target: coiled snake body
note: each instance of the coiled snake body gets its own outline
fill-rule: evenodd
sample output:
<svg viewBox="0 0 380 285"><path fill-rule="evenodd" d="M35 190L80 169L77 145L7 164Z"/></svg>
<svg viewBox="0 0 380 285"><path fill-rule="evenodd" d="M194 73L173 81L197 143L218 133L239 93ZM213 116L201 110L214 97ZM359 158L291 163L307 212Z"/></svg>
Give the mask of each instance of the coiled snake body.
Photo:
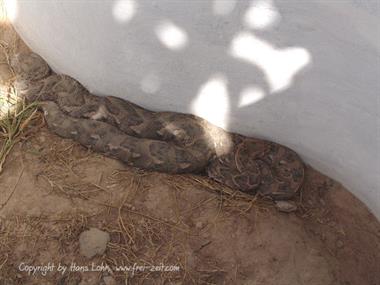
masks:
<svg viewBox="0 0 380 285"><path fill-rule="evenodd" d="M129 165L145 169L171 173L203 173L221 183L250 194L259 193L277 199L289 199L301 188L304 176L304 165L298 154L286 147L273 142L251 138L228 132L194 115L171 112L152 112L125 100L114 97L101 97L93 95L78 82L69 76L54 74L44 60L35 53L16 54L10 62L16 75L16 86L20 93L29 101L40 101L49 129L60 136L73 139L86 146L122 161Z"/></svg>

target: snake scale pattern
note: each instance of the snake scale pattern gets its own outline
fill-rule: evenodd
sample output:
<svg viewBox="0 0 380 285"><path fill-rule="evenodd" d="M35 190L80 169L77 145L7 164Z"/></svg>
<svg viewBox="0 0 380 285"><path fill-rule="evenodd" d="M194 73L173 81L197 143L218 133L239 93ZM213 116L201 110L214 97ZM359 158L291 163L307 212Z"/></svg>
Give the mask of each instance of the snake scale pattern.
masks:
<svg viewBox="0 0 380 285"><path fill-rule="evenodd" d="M16 89L28 101L39 101L50 130L62 137L72 139L87 147L111 157L116 158L131 166L154 171L173 173L195 173L204 174L221 183L249 194L260 194L278 200L292 198L301 187L304 179L305 167L299 156L289 148L273 142L247 137L226 131L195 115L170 112L152 112L123 99L110 96L104 97L93 95L76 80L68 76L54 73L43 59L35 53L29 52L14 55L10 62L16 76Z"/></svg>

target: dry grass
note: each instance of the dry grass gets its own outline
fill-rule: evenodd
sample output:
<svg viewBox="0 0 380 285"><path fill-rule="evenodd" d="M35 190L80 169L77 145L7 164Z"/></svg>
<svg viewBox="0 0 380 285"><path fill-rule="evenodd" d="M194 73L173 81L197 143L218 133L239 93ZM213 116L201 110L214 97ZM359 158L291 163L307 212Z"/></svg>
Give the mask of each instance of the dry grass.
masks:
<svg viewBox="0 0 380 285"><path fill-rule="evenodd" d="M44 163L45 167L38 173L37 177L46 180L51 188L50 190L55 193L70 199L79 198L86 199L101 192L107 192L108 190L98 184L99 183L84 180L83 174L80 170L82 165L87 163L90 157L94 155L90 150L86 151L78 151L74 149L79 146L70 142L68 145L66 144L55 143L51 145L49 149L41 153L35 150L35 154L39 155L40 159Z"/></svg>
<svg viewBox="0 0 380 285"><path fill-rule="evenodd" d="M244 216L253 209L264 211L268 210L268 208L273 207L273 202L268 198L262 197L258 195L252 196L219 183L207 177L198 175L188 174L184 175L169 176L165 180L170 187L179 191L185 191L190 188L200 189L215 194L210 198L199 202L198 204L187 210L187 212L196 210L211 202L216 201L218 202L219 212L232 213Z"/></svg>
<svg viewBox="0 0 380 285"><path fill-rule="evenodd" d="M100 207L102 213L107 221L102 229L110 233L112 238L109 244L107 253L103 259L111 266L124 266L136 264L141 265L171 264L186 263L175 244L175 233L183 236L187 234L186 230L172 223L150 215L145 212L137 210L132 205L138 195L142 195L148 185L143 181L150 174L139 169L115 170L107 177L99 177L99 180L106 180L107 187L94 183L82 180L81 165L88 162L94 154L90 151L85 151L81 146L67 142L55 144L46 152L41 153L40 157L44 163L44 169L38 176L49 182L50 190L71 200L78 199L83 199ZM65 248L76 247L80 232L90 225L94 221L82 216L72 216L70 220L61 219L60 224L65 225L61 234L60 244L61 252ZM147 272L138 272L133 276L124 272L115 272L115 278L122 279L145 280L152 279L171 280L178 279L178 272L162 272L151 274ZM115 186L128 189L119 205L107 202L97 197L98 191L107 191Z"/></svg>
<svg viewBox="0 0 380 285"><path fill-rule="evenodd" d="M200 189L214 193L207 198L198 202L189 203L188 207L178 212L179 220L185 220L185 216L191 216L194 212L201 211L206 207L217 208L219 219L227 212L235 211L242 215L246 215L254 208L264 207L266 203L257 197L247 196L216 183L207 178L194 175L179 175L159 174L131 168L120 170L115 170L104 176L100 175L96 182L85 181L83 171L91 163L102 159L92 152L68 140L57 140L49 141L50 146L41 152L37 153L43 170L37 175L48 182L50 194L59 195L71 200L85 200L91 204L97 205L99 210L96 214L75 213L53 220L44 217L39 219L46 229L44 239L54 241L58 244L57 260L62 260L69 257L75 260L79 258L78 247L78 240L81 232L90 227L98 227L110 233L111 239L105 255L99 258L96 263L106 262L109 266L154 265L176 265L180 267L180 272L151 272L147 271L125 272L113 272L113 276L118 280L132 282L126 284L166 284L172 282L182 282L186 284L217 284L216 278L224 274L224 268L211 258L201 269L190 266L188 260L192 252L187 249L190 240L198 240L199 229L193 228L185 223L178 223L158 217L150 213L145 209L137 207L135 202L156 186L150 183L152 176L160 177L166 182L173 193L173 198L180 204L182 197L181 193L185 193L191 189ZM108 190L122 188L124 194L122 198L115 202L107 202ZM35 232L31 230L28 235L33 236ZM37 145L32 140L30 145ZM201 245L200 250L207 245Z"/></svg>
<svg viewBox="0 0 380 285"><path fill-rule="evenodd" d="M20 141L23 137L27 136L27 127L34 121L41 119L41 115L37 113L38 106L37 102L26 103L24 98L19 95L16 88L14 87L15 75L11 67L10 60L11 55L15 52L16 41L15 39L10 42L0 41L0 47L1 59L0 64L7 66L11 76L4 82L3 80L0 86L0 175L1 173L5 162L9 153L15 144Z"/></svg>
<svg viewBox="0 0 380 285"><path fill-rule="evenodd" d="M111 215L117 218L110 222L105 228L111 235L112 239L108 246L108 250L106 256L107 263L114 266L130 266L134 264L143 265L158 265L161 263L167 265L177 265L181 267L181 272L162 272L152 273L148 271L128 272L119 272L115 271L115 277L119 279L133 280L140 280L139 284L147 280L153 281L159 278L163 284L166 281L172 281L183 278L187 271L184 266L186 258L181 250L181 241L173 228L166 223L148 215L128 215L128 211L124 211L121 207L112 211Z"/></svg>
<svg viewBox="0 0 380 285"><path fill-rule="evenodd" d="M4 164L6 160L9 153L16 143L26 136L25 130L32 121L40 118L40 114L37 114L38 103L34 102L27 105L23 99L23 101L15 103L15 106L13 110L8 110L8 112L1 117L0 122L0 138L1 142L0 159L0 173L2 172Z"/></svg>

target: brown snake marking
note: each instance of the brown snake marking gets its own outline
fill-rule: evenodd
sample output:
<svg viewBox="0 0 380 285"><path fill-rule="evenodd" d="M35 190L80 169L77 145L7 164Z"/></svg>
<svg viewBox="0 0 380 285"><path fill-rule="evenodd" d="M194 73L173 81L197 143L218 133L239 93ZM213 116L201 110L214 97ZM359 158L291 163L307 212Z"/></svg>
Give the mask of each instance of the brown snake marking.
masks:
<svg viewBox="0 0 380 285"><path fill-rule="evenodd" d="M125 100L111 96L103 97L93 95L78 82L69 76L55 74L41 57L33 53L16 54L10 62L16 75L16 86L21 94L29 101L40 101L49 129L62 137L70 138L86 146L122 161L129 165L145 169L173 173L205 173L211 178L228 186L250 194L258 193L277 199L289 199L301 188L304 177L304 165L298 154L286 147L273 142L251 138L228 132L194 115L171 112L153 112Z"/></svg>

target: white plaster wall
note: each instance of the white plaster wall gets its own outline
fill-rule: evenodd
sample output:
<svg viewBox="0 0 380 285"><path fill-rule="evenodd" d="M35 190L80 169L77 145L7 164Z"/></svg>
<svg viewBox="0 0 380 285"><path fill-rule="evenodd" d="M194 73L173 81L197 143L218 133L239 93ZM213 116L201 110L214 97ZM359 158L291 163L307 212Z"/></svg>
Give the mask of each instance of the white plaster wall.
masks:
<svg viewBox="0 0 380 285"><path fill-rule="evenodd" d="M380 45L380 13L379 2L375 0L359 1L276 1L264 0L252 1L173 0L66 1L14 1L8 0L8 11L17 30L30 47L45 58L56 71L72 75L94 93L118 96L154 110L169 110L195 113L231 130L280 142L294 149L312 166L341 182L361 199L380 217L380 124L379 115L380 69L379 65Z"/></svg>

